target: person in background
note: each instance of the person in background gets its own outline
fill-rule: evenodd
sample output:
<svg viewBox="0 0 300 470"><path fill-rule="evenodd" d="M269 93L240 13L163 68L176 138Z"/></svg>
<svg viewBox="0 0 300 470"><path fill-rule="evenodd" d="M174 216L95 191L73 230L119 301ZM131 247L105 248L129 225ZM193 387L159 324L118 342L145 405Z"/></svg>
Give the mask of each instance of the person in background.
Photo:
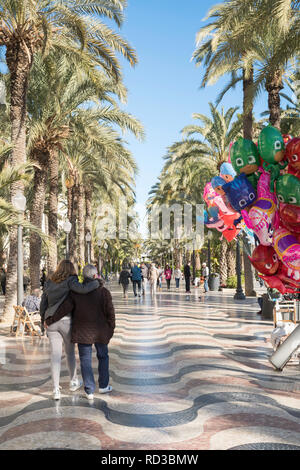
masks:
<svg viewBox="0 0 300 470"><path fill-rule="evenodd" d="M30 280L29 275L28 277L26 273L23 277L23 283L24 293L26 293L27 289L30 284Z"/></svg>
<svg viewBox="0 0 300 470"><path fill-rule="evenodd" d="M176 285L176 289L179 289L180 281L182 275L179 265L177 265L175 270L174 273L175 281Z"/></svg>
<svg viewBox="0 0 300 470"><path fill-rule="evenodd" d="M129 284L129 280L131 277L130 271L124 266L120 274L119 279L119 286L121 283L123 290L123 296L124 298L128 298L128 293L127 295Z"/></svg>
<svg viewBox="0 0 300 470"><path fill-rule="evenodd" d="M191 293L190 288L191 271L190 268L190 262L187 262L185 266L184 267L184 273L186 289L186 293Z"/></svg>
<svg viewBox="0 0 300 470"><path fill-rule="evenodd" d="M4 296L6 292L6 268L4 267L2 267L0 276L1 286L2 292Z"/></svg>
<svg viewBox="0 0 300 470"><path fill-rule="evenodd" d="M92 365L92 346L94 345L97 353L98 365L98 375L99 393L103 394L111 392L112 388L109 384L109 366L108 345L114 333L115 325L115 313L111 295L108 289L98 284L98 288L85 295L78 294L71 292L53 316L49 317L46 321L49 326L55 326L56 322L62 321L64 316L72 314L72 319L71 342L78 344L78 348L80 360L81 370L86 398L89 400L94 400L95 382ZM83 270L84 286L88 285L93 283L97 277L97 268L92 265L86 265Z"/></svg>
<svg viewBox="0 0 300 470"><path fill-rule="evenodd" d="M157 293L156 292L157 283L159 272L158 274L158 270L156 267L154 263L152 263L148 273L148 278L150 285L150 291L152 296Z"/></svg>
<svg viewBox="0 0 300 470"><path fill-rule="evenodd" d="M86 294L99 287L99 281L97 280L85 285L80 283L73 263L69 260L62 260L59 264L56 270L45 285L40 305L41 326L47 325L46 320L54 315L58 308L63 302L71 291L81 294ZM62 343L64 343L65 352L70 376L70 391L75 391L82 385L77 376L76 360L74 344L71 343L71 330L72 320L70 312L66 316L47 328L47 334L50 344L50 349L51 371L53 386L53 396L54 400L60 400L60 390L59 386L62 352Z"/></svg>
<svg viewBox="0 0 300 470"><path fill-rule="evenodd" d="M22 306L26 308L26 310L30 313L34 312L38 312L40 309L40 304L41 300L40 295L40 289L34 289L32 293L25 298L22 303Z"/></svg>
<svg viewBox="0 0 300 470"><path fill-rule="evenodd" d="M142 263L141 266L142 280L142 295L145 295L146 287L147 287L148 277L148 268L145 263Z"/></svg>
<svg viewBox="0 0 300 470"><path fill-rule="evenodd" d="M202 266L202 275L204 282L204 293L207 293L209 290L208 284L209 274L209 269L206 264L207 263L203 263Z"/></svg>
<svg viewBox="0 0 300 470"><path fill-rule="evenodd" d="M42 270L42 274L40 280L40 284L42 289L44 289L44 286L46 282L46 270L45 266Z"/></svg>
<svg viewBox="0 0 300 470"><path fill-rule="evenodd" d="M131 280L132 278L134 296L136 297L137 295L136 289L138 286L138 295L140 298L141 294L141 290L142 274L140 266L139 268L136 262L134 265L131 270Z"/></svg>
<svg viewBox="0 0 300 470"><path fill-rule="evenodd" d="M172 276L172 271L169 265L166 265L166 267L164 273L167 284L167 289L170 290L170 284Z"/></svg>
<svg viewBox="0 0 300 470"><path fill-rule="evenodd" d="M158 265L157 271L158 270L157 286L159 289L160 291L162 288L162 282L163 268L162 270L161 265Z"/></svg>

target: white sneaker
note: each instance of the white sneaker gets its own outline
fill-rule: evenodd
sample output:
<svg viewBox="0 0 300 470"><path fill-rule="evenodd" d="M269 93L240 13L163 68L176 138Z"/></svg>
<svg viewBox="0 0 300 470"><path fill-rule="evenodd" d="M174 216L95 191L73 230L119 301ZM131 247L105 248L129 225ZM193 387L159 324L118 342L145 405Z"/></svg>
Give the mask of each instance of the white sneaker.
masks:
<svg viewBox="0 0 300 470"><path fill-rule="evenodd" d="M112 386L109 385L105 388L99 388L99 393L104 394L104 393L108 393L112 391Z"/></svg>
<svg viewBox="0 0 300 470"><path fill-rule="evenodd" d="M53 399L56 400L60 400L61 396L60 391L61 386L60 388L54 389L53 394Z"/></svg>
<svg viewBox="0 0 300 470"><path fill-rule="evenodd" d="M73 392L77 390L82 386L83 382L81 380L77 379L78 380L71 381L70 384L69 390Z"/></svg>
<svg viewBox="0 0 300 470"><path fill-rule="evenodd" d="M94 398L94 394L90 393L92 394L89 394L86 392L85 391L85 395L88 400L93 400Z"/></svg>

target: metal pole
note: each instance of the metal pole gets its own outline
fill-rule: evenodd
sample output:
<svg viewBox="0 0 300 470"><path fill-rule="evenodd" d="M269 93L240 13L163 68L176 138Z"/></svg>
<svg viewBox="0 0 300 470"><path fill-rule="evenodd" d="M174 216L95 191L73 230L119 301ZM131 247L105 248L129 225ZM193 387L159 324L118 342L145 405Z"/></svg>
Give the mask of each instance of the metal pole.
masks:
<svg viewBox="0 0 300 470"><path fill-rule="evenodd" d="M98 262L98 266L99 276L101 273L101 249L99 245L99 253Z"/></svg>
<svg viewBox="0 0 300 470"><path fill-rule="evenodd" d="M246 297L244 293L242 288L241 275L241 263L240 250L239 237L237 237L236 242L236 267L237 281L237 285L236 294L234 295L234 299L239 300L244 300Z"/></svg>
<svg viewBox="0 0 300 470"><path fill-rule="evenodd" d="M17 303L19 306L23 304L22 303L24 298L24 293L23 272L23 254L22 233L22 225L18 225L17 244Z"/></svg>

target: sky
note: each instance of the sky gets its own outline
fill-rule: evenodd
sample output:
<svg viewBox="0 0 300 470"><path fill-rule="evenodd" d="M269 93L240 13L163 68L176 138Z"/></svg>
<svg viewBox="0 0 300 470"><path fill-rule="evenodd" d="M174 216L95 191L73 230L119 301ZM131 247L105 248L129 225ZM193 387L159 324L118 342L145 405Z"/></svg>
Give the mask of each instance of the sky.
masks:
<svg viewBox="0 0 300 470"><path fill-rule="evenodd" d="M138 165L139 172L136 182L136 193L137 209L141 217L144 218L144 209L151 187L156 183L164 164L163 158L169 146L181 139L180 131L185 126L193 123L192 114L196 112L209 114L208 102L215 102L218 95L228 81L228 77L219 81L215 85L200 89L203 72L191 59L196 43L196 33L205 24L203 20L211 6L217 3L216 0L188 0L184 2L180 0L128 0L128 7L125 12L125 21L120 32L136 50L140 63L132 69L126 61L121 60L125 85L128 89L128 102L124 109L138 118L144 125L146 136L145 141L141 143L129 135L124 136ZM219 106L226 108L242 105L242 96L241 85L233 92L228 93ZM267 105L266 96L262 96L257 103L255 109L258 113L266 109Z"/></svg>

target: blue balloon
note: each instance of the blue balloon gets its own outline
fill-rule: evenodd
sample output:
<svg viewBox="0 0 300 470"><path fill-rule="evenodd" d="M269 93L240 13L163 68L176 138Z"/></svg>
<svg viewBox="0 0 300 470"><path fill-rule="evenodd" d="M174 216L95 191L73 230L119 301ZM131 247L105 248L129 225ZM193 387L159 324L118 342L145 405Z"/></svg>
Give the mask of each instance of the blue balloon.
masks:
<svg viewBox="0 0 300 470"><path fill-rule="evenodd" d="M256 192L244 173L239 174L233 181L225 184L222 188L225 192L232 207L238 212L253 204L257 200Z"/></svg>

